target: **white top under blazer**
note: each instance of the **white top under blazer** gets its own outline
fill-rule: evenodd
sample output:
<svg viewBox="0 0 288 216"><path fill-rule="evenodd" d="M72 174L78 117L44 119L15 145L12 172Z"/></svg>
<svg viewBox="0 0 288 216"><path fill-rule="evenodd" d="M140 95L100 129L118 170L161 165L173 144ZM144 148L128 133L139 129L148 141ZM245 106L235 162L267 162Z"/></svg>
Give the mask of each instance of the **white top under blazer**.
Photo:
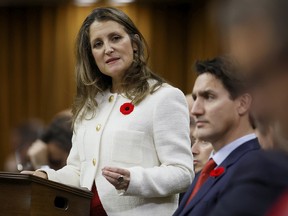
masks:
<svg viewBox="0 0 288 216"><path fill-rule="evenodd" d="M104 208L109 216L150 216L154 215L161 216L171 216L178 206L178 193L183 192L189 187L194 177L193 166L193 160L189 135L189 116L187 104L184 94L178 89L164 83L156 92L148 96L127 115L123 115L120 111L121 105L131 101L122 95L108 91L100 93L96 96L98 106L95 117L85 119L75 125L71 150L67 160L67 165L59 170L45 169L49 179L55 181L69 185L91 189L94 181ZM128 188L125 192L116 190L101 174L101 169L105 166L125 168L130 171L130 182Z"/></svg>

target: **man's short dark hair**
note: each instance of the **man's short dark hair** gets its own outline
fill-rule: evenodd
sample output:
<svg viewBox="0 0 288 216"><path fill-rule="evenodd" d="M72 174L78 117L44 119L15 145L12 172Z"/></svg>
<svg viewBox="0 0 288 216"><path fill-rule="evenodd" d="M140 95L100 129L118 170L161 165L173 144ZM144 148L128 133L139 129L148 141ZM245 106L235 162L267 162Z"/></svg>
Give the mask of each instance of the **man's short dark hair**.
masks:
<svg viewBox="0 0 288 216"><path fill-rule="evenodd" d="M229 92L231 99L235 99L236 98L242 94L244 89L244 83L240 73L238 71L238 65L235 60L232 57L228 56L220 56L213 59L207 60L198 60L195 65L196 69L196 72L198 76L202 74L207 73L214 75L215 77L221 81L225 89Z"/></svg>

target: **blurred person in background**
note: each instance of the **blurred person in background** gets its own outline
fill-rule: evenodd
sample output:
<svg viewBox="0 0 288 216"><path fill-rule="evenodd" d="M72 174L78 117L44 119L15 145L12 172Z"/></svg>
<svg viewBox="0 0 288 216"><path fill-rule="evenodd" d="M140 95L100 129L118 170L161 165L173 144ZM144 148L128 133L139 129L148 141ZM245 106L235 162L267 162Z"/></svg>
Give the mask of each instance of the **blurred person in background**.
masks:
<svg viewBox="0 0 288 216"><path fill-rule="evenodd" d="M288 95L283 92L287 92L287 83L288 75L287 71L288 45L288 31L286 27L288 2L285 0L244 0L242 1L232 0L230 1L225 1L224 11L221 11L224 29L224 40L228 43L227 47L230 53L235 56L242 66L242 70L246 77L250 85L253 96L253 111L256 116L265 116L267 122L274 125L277 133L284 138L288 136L288 117L287 113L288 101ZM267 97L269 101L267 104ZM284 145L282 148L286 148Z"/></svg>
<svg viewBox="0 0 288 216"><path fill-rule="evenodd" d="M256 116L251 113L251 115L254 121L255 127L255 132L260 144L262 148L262 149L269 150L273 149L275 144L276 143L272 125L269 121L268 117L262 114L260 117L260 115Z"/></svg>
<svg viewBox="0 0 288 216"><path fill-rule="evenodd" d="M27 152L32 143L36 140L41 137L45 127L43 122L41 120L37 119L30 119L24 122L23 122L14 128L13 129L11 133L11 142L13 151L7 158L4 165L4 171L15 172L17 172L25 170L33 170L33 168L29 158L27 154Z"/></svg>
<svg viewBox="0 0 288 216"><path fill-rule="evenodd" d="M193 155L193 165L195 174L199 173L203 168L208 161L210 157L213 150L213 146L212 144L208 142L202 141L198 139L193 136L192 138L193 142L191 142L192 148L191 146L191 150ZM180 196L179 201L179 205L182 199L185 194L186 193L181 193Z"/></svg>
<svg viewBox="0 0 288 216"><path fill-rule="evenodd" d="M210 143L206 141L199 140L196 136L195 141L192 146L192 151L194 163L194 169L195 173L199 173L203 168L208 161L210 157L213 150L213 145Z"/></svg>
<svg viewBox="0 0 288 216"><path fill-rule="evenodd" d="M216 216L247 215L259 216L266 215L272 216L287 215L287 211L288 197L286 192L288 185L288 114L287 110L288 106L288 34L287 24L288 16L288 0L233 0L226 1L220 11L222 18L222 22L224 41L228 44L227 48L239 61L242 67L243 74L245 74L247 82L250 86L250 91L253 97L253 114L256 121L256 126L268 129L271 135L267 138L263 137L267 142L273 142L264 146L270 146L270 150L261 151L249 158L239 166L238 171L239 175L234 174L226 191L220 198L218 204L211 214Z"/></svg>
<svg viewBox="0 0 288 216"><path fill-rule="evenodd" d="M53 169L57 170L65 166L68 155L72 146L72 133L73 135L72 126L72 112L68 111L59 113L55 116L44 132L40 139L36 140L28 150L28 155L33 166L34 170L47 166Z"/></svg>

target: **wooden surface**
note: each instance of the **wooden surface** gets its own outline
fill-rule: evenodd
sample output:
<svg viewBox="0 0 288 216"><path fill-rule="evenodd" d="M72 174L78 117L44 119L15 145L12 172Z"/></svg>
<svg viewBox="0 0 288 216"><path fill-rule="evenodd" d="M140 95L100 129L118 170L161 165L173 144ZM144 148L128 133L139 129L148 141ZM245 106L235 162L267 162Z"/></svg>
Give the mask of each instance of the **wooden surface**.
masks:
<svg viewBox="0 0 288 216"><path fill-rule="evenodd" d="M87 189L83 189L72 187L66 185L40 178L35 176L15 173L10 173L0 172L0 216L60 216L64 215L75 216L89 216L90 202L93 194Z"/></svg>

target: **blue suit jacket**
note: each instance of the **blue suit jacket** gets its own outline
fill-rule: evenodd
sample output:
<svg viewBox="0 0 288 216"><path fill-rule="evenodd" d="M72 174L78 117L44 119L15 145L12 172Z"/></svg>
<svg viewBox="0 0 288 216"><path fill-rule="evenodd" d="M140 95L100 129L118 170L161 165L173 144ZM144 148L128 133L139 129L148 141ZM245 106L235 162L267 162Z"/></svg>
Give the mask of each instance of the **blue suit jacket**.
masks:
<svg viewBox="0 0 288 216"><path fill-rule="evenodd" d="M266 214L279 198L283 192L287 191L288 187L288 153L277 151L258 151L253 154L248 155L239 165L236 173L231 177L230 184L227 186L225 191L218 201L216 206L208 216L262 216ZM236 175L237 173L241 173L241 175ZM280 214L284 216L288 214Z"/></svg>
<svg viewBox="0 0 288 216"><path fill-rule="evenodd" d="M189 215L194 216L207 216L217 203L219 198L227 186L232 174L234 173L238 163L239 163L243 160L245 160L245 156L260 149L259 143L257 139L253 139L243 144L237 148L232 152L230 154L220 165L220 166L225 168L225 172L221 175L216 177L209 177L205 183L202 186L194 197L186 207L185 206L188 199L198 179L199 173L185 194L177 210L173 215L176 216L185 216Z"/></svg>

